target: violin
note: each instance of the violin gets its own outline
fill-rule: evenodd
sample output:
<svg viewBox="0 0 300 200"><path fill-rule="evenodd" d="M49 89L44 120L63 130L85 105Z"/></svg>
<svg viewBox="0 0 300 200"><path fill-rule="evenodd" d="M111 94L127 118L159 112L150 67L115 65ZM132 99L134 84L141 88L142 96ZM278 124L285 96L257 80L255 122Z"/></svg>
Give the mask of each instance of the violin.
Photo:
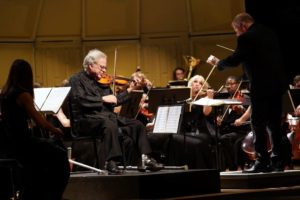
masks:
<svg viewBox="0 0 300 200"><path fill-rule="evenodd" d="M131 80L131 79L121 76L114 76L107 74L103 74L101 78L98 80L98 84L99 82L100 84L105 86L109 86L114 83L117 85L123 86L128 85Z"/></svg>

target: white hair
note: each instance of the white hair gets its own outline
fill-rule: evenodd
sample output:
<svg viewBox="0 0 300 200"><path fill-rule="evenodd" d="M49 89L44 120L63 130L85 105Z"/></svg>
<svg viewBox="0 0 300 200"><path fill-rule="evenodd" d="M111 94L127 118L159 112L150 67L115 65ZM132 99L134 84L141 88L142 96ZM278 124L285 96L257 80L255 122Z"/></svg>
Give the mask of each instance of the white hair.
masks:
<svg viewBox="0 0 300 200"><path fill-rule="evenodd" d="M205 84L203 85L203 89L205 89L205 90L209 88L209 84L206 82L205 81L204 77L200 75L196 75L191 78L190 79L188 82L188 87L192 87L192 83L196 80L198 80L201 84Z"/></svg>
<svg viewBox="0 0 300 200"><path fill-rule="evenodd" d="M95 61L101 58L107 58L107 55L101 51L97 49L93 49L88 52L88 53L85 57L83 61L83 67L85 71L90 63L91 64L95 63Z"/></svg>

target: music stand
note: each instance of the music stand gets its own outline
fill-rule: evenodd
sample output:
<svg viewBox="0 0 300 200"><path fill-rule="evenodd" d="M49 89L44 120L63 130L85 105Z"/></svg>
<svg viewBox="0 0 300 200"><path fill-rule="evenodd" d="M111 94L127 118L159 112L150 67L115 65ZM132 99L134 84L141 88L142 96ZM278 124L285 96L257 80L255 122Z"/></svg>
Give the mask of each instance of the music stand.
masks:
<svg viewBox="0 0 300 200"><path fill-rule="evenodd" d="M188 81L186 80L170 80L172 81L168 81L168 87L170 88L183 87L187 87L188 83Z"/></svg>
<svg viewBox="0 0 300 200"><path fill-rule="evenodd" d="M215 129L215 133L216 151L216 168L219 169L220 169L220 164L219 145L219 128L217 124L217 114L218 109L216 109L220 106L229 105L241 105L242 103L241 101L234 99L210 99L205 97L191 103L195 105L207 106L211 106L213 107L215 118L214 116Z"/></svg>
<svg viewBox="0 0 300 200"><path fill-rule="evenodd" d="M296 110L294 110L299 104L300 106L300 89L290 89L283 95L283 99L282 108L283 113L292 113Z"/></svg>
<svg viewBox="0 0 300 200"><path fill-rule="evenodd" d="M130 96L130 98L126 103L122 104L122 106L119 115L124 117L131 118L135 118L139 110L139 107L140 103L143 93L143 91L141 90L134 90L129 94Z"/></svg>
<svg viewBox="0 0 300 200"><path fill-rule="evenodd" d="M181 88L154 88L150 90L148 95L149 101L149 112L154 113L156 112L159 106L166 105L175 105L179 102L183 101L191 97L191 89L188 87L183 87ZM184 109L188 109L187 105Z"/></svg>
<svg viewBox="0 0 300 200"><path fill-rule="evenodd" d="M175 134L179 133L181 125L182 119L183 107L182 103L181 105L163 106L159 106L156 113L155 121L153 131L153 133L171 133Z"/></svg>

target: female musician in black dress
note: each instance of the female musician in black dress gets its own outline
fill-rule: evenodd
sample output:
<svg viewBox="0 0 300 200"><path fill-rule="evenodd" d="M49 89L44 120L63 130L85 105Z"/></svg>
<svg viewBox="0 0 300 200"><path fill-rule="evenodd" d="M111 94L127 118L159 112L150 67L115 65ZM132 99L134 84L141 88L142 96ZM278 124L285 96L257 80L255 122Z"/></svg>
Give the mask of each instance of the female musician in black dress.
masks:
<svg viewBox="0 0 300 200"><path fill-rule="evenodd" d="M214 161L211 148L212 138L209 132L210 132L207 126L210 123L212 107L208 106L204 106L192 105L190 112L186 112L183 114L183 118L181 126L181 134L174 134L170 143L170 148L173 151L169 153L169 160L173 161L172 165L178 165L187 164L191 169L196 168L213 168L213 161ZM198 97L200 98L204 97L209 98L213 98L213 90L208 90L209 85L201 75L195 75L189 80L188 85L191 89L191 96L194 100L202 87L203 94L201 91Z"/></svg>
<svg viewBox="0 0 300 200"><path fill-rule="evenodd" d="M41 114L36 111L33 100L34 96L33 89L33 74L30 64L24 60L18 59L13 62L5 85L3 88L1 96L2 120L6 135L6 143L9 144L7 151L8 156L16 159L22 165L23 184L23 188L21 192L21 198L24 200L33 200L37 199L52 200L61 200L69 178L69 164L66 150L61 142L62 132L61 130L53 126L43 118ZM31 119L39 126L54 134L52 139L35 137L31 132L29 122Z"/></svg>

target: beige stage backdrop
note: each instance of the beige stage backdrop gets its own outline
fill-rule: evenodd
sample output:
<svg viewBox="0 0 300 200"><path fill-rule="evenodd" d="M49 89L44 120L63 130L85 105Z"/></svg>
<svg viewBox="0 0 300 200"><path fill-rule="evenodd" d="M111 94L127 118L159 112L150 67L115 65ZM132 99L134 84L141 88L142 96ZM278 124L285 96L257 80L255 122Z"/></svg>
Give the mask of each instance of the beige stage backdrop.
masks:
<svg viewBox="0 0 300 200"><path fill-rule="evenodd" d="M233 17L238 13L244 11L244 0L0 0L0 88L4 83L8 74L9 66L15 58L22 58L28 60L33 65L35 81L40 83L44 86L57 86L71 75L81 70L83 57L90 49L97 48L108 54L109 73L112 74L114 66L118 75L128 76L135 71L138 65L155 86L165 86L172 77L172 72L175 67L180 66L188 69L182 56L189 55L202 60L196 68L196 73L207 77L212 67L204 62L210 54L222 58L232 52L215 45L219 44L234 49L236 43L234 34L230 24ZM222 72L214 71L208 81L214 89L218 89L224 82L226 77L233 74L241 75L241 68Z"/></svg>

